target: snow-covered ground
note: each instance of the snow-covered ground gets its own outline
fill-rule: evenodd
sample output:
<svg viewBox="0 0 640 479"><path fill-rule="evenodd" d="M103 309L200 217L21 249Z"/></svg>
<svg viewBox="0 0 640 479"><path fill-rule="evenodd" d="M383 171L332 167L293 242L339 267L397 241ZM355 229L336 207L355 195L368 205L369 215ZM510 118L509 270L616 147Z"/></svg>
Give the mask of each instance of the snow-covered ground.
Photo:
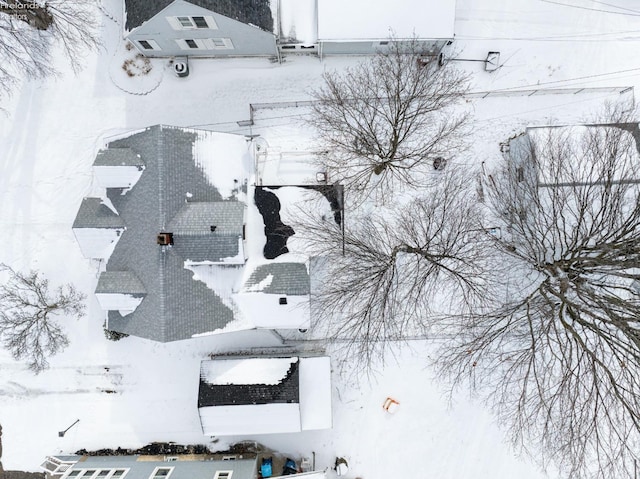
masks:
<svg viewBox="0 0 640 479"><path fill-rule="evenodd" d="M66 325L71 344L65 352L51 359L51 369L36 377L0 349L0 424L3 428L3 464L6 469L36 470L45 455L84 448L137 447L152 441L211 443L211 438L202 435L197 413L197 395L200 360L210 353L279 345L278 339L267 332L211 336L169 344L157 344L132 337L113 343L103 338L101 309L92 294L97 281L98 266L83 258L70 228L81 201L92 189L91 165L99 148L114 135L158 123L199 127L244 134L260 133L273 151L302 151L314 139L302 134L301 110L284 108L257 111L254 127L237 125L249 117L249 103L305 101L325 69L344 68L356 58L287 57L281 66L260 58L191 62L191 75L183 80L164 70L164 61L153 61L154 75L136 82L116 74L126 52L119 43L121 26L104 17L105 51L87 56L85 69L78 77L68 73L56 79L24 83L5 106L8 114L0 117L0 224L4 230L0 260L17 269L37 268L54 283L72 282L88 295L88 315L83 320ZM467 160L480 163L498 155L498 144L527 125L581 120L598 109L603 101L627 98L632 93L590 92L550 95L547 88L640 86L640 66L633 63L640 45L640 8L634 0L563 0L559 2L522 0L457 0L456 49L460 58L484 59L488 51L500 51L500 69L488 74L480 62L460 62L458 66L473 73L474 90L539 89L539 94L469 99L476 119ZM538 479L546 476L525 458L515 456L484 406L461 395L452 404L424 364L429 349L417 341L384 364L375 378L354 378L339 373L346 368L334 354L333 430L255 437L260 442L287 453L309 456L315 450L318 468L330 466L337 455L348 459L354 477L522 478ZM381 404L390 395L401 403L396 414L385 413ZM104 0L105 8L117 17L122 8L119 0ZM80 420L63 438L57 432ZM218 447L246 436L221 439Z"/></svg>

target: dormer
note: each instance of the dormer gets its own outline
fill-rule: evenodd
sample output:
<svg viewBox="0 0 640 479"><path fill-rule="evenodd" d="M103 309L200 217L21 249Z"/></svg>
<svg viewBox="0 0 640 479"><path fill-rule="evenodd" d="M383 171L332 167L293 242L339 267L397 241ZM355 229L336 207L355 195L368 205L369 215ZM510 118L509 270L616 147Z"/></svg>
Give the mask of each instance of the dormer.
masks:
<svg viewBox="0 0 640 479"><path fill-rule="evenodd" d="M118 311L123 317L135 311L146 295L146 289L142 283L132 272L126 271L106 271L101 273L95 292L97 300L104 311Z"/></svg>
<svg viewBox="0 0 640 479"><path fill-rule="evenodd" d="M101 198L84 198L73 224L73 231L84 257L91 259L101 259L105 260L109 258L125 229L124 223L121 217Z"/></svg>
<svg viewBox="0 0 640 479"><path fill-rule="evenodd" d="M127 190L131 188L136 184L142 173L145 167L144 163L139 155L129 148L118 148L110 147L99 151L93 164L94 174L99 185L105 188L122 188Z"/></svg>

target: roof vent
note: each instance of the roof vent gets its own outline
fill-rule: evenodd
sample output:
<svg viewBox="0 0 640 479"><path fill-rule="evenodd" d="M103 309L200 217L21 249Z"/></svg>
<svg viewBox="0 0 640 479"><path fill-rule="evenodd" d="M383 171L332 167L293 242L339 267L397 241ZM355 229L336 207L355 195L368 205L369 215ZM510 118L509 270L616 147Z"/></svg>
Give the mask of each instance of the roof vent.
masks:
<svg viewBox="0 0 640 479"><path fill-rule="evenodd" d="M175 59L173 66L174 73L179 77L187 77L189 74L188 57L180 57Z"/></svg>
<svg viewBox="0 0 640 479"><path fill-rule="evenodd" d="M280 297L279 300L279 304L282 305L286 305L287 303L287 298L285 297Z"/></svg>
<svg viewBox="0 0 640 479"><path fill-rule="evenodd" d="M162 232L157 235L157 244L160 245L165 246L174 244L173 243L173 234L171 233Z"/></svg>
<svg viewBox="0 0 640 479"><path fill-rule="evenodd" d="M212 233L215 232L217 227L215 225L211 225L210 228L210 230Z"/></svg>

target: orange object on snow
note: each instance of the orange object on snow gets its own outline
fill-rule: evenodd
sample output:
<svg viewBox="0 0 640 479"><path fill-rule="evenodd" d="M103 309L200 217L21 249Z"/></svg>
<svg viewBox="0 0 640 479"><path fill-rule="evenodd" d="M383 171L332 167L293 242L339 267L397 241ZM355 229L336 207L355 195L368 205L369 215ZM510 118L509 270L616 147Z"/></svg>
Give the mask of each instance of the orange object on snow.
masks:
<svg viewBox="0 0 640 479"><path fill-rule="evenodd" d="M390 413L393 413L397 411L399 405L398 401L390 397L387 397L382 406L384 410Z"/></svg>

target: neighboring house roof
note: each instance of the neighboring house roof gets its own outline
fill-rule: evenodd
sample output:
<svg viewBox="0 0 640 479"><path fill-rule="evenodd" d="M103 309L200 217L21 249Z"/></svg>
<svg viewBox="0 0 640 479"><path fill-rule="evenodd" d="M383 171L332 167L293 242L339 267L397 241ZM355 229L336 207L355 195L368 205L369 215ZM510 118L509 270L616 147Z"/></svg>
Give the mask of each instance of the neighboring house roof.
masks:
<svg viewBox="0 0 640 479"><path fill-rule="evenodd" d="M165 455L154 456L150 455L80 456L49 456L42 466L53 478L60 478L65 474L69 479L81 477L89 478L110 476L131 479L148 479L153 477L158 468L170 468L170 479L214 479L218 471L232 471L231 479L254 479L256 470L257 458L251 454L244 453L234 460L222 460L222 455L218 454L194 455L180 455L178 460L168 462Z"/></svg>
<svg viewBox="0 0 640 479"><path fill-rule="evenodd" d="M361 0L317 0L318 41L345 40L387 39L392 34L398 38L412 38L415 34L418 38L437 39L452 39L454 35L454 28L456 0L439 0L426 2L422 0L404 0L396 2ZM366 12L366 21L363 21L363 12Z"/></svg>
<svg viewBox="0 0 640 479"><path fill-rule="evenodd" d="M74 224L74 232L85 257L106 259L106 271L102 272L95 292L102 308L107 312L109 330L164 342L180 340L200 335L264 327L291 329L307 328L309 324L309 275L304 258L293 256L272 262L256 253L246 264L245 248L245 224L252 218L253 232L264 228L263 219L257 211L249 219L246 206L248 177L253 165L250 149L245 138L239 135L157 125L113 141L98 155L94 169L103 169L117 157L144 164L135 177L119 174L119 169L128 170L131 164L112 165L111 186L106 188L106 199L88 198L83 201ZM254 234L252 251L260 251L265 237ZM171 234L171 245L157 243L164 234ZM283 305L281 296L289 298Z"/></svg>
<svg viewBox="0 0 640 479"><path fill-rule="evenodd" d="M220 358L201 362L198 405L203 431L206 435L258 434L296 432L304 430L330 428L332 424L331 413L331 397L330 362L328 356L314 357L278 357Z"/></svg>
<svg viewBox="0 0 640 479"><path fill-rule="evenodd" d="M273 32L273 17L271 12L269 0L190 0L189 3L209 10L244 23L255 25L266 31ZM126 29L130 31L137 27L157 14L162 10L174 2L174 0L125 0L126 18Z"/></svg>
<svg viewBox="0 0 640 479"><path fill-rule="evenodd" d="M509 157L514 164L521 167L531 167L535 168L534 174L540 186L565 186L578 183L591 184L597 184L602 180L599 167L594 170L594 165L589 159L590 155L581 153L586 138L594 133L588 131L598 129L600 134L606 134L608 130L615 129L620 141L632 143L633 160L636 165L640 165L640 129L637 123L631 124L601 124L528 127L525 132L509 140ZM578 155L580 158L567 158L566 162L570 162L571 168L559 168L558 164L551 168L547 149L552 139L554 145L566 145L573 155ZM611 178L615 181L636 181L640 178L630 178L626 176ZM629 168L622 168L616 172L623 176L629 174ZM624 147L619 151L627 151Z"/></svg>

